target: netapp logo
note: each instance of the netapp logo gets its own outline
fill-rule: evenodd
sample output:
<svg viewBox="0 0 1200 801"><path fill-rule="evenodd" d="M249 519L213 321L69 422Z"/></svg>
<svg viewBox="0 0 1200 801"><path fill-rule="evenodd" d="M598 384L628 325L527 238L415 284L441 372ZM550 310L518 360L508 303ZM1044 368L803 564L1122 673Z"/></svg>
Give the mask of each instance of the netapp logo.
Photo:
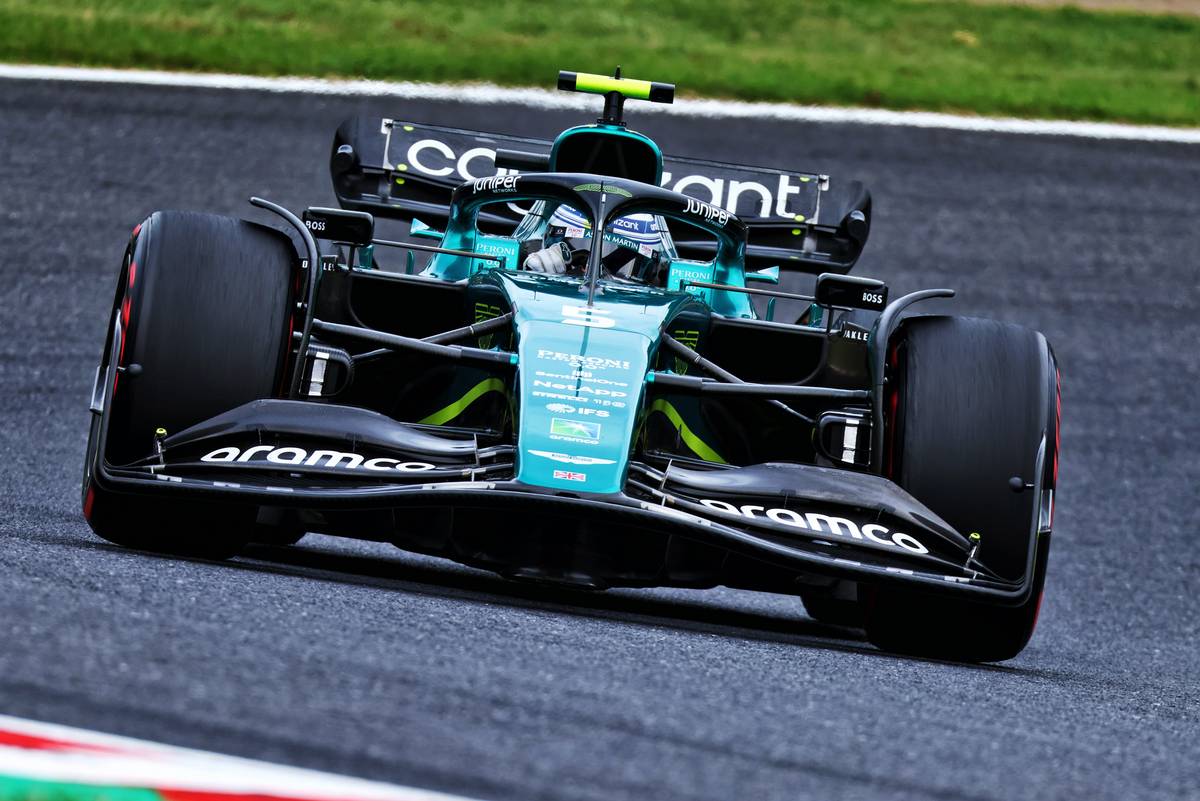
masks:
<svg viewBox="0 0 1200 801"><path fill-rule="evenodd" d="M795 212L787 207L791 195L800 195L805 184L812 177L788 175L767 176L776 182L774 186L754 181L729 180L697 174L675 176L664 170L661 183L663 187L679 193L688 194L711 205L745 217L784 217L794 220ZM474 182L493 175L510 175L510 170L495 168L496 150L480 146L470 148L459 154L447 143L431 137L414 141L405 152L405 160L416 172L433 177L457 176L461 180Z"/></svg>
<svg viewBox="0 0 1200 801"><path fill-rule="evenodd" d="M860 527L854 522L848 519L815 513L803 513L788 509L766 509L762 506L754 505L736 506L727 502L715 500L701 500L700 503L713 509L749 518L757 517L756 512L774 522L818 533L827 533L839 537L849 537L856 540L866 539L880 545L900 548L914 553L929 554L929 549L910 535L902 532L891 532L884 526L872 523Z"/></svg>
<svg viewBox="0 0 1200 801"><path fill-rule="evenodd" d="M421 472L434 469L435 465L421 462L404 462L390 458L366 458L360 454L327 450L308 451L298 447L253 446L244 450L234 447L219 448L201 457L201 462L227 463L266 462L283 466L295 466L358 469L377 471Z"/></svg>
<svg viewBox="0 0 1200 801"><path fill-rule="evenodd" d="M617 398L626 398L628 393L618 390L581 386L538 379L534 379L533 386L540 388L574 392L579 395L596 396L603 396Z"/></svg>

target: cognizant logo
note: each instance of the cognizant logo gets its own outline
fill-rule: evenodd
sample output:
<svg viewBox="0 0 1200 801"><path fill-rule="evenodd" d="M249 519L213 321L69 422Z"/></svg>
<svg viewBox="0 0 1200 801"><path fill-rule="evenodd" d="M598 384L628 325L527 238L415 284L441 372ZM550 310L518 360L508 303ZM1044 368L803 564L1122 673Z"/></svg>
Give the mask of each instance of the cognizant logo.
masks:
<svg viewBox="0 0 1200 801"><path fill-rule="evenodd" d="M795 220L795 212L788 209L789 198L800 195L810 176L763 174L766 182L717 178L700 174L675 175L664 170L661 185L675 192L687 194L716 208L708 210L709 217L719 209L745 217L782 217ZM473 182L494 176L505 176L515 172L505 168L497 169L495 165L496 150L478 145L458 153L446 142L432 138L424 138L411 143L405 153L405 160L416 172L433 177L453 177Z"/></svg>

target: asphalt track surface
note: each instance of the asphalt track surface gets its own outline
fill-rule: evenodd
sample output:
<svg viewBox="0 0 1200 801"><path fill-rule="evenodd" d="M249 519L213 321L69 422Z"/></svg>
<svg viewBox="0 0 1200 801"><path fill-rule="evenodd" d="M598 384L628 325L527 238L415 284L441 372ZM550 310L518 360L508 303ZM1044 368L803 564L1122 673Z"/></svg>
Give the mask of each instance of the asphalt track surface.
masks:
<svg viewBox="0 0 1200 801"><path fill-rule="evenodd" d="M928 286L958 286L955 310L1020 322L1046 331L1063 365L1064 433L1055 539L1040 627L1027 651L1002 666L966 666L887 656L849 632L812 623L796 599L726 591L624 591L585 596L512 585L490 575L374 545L310 536L295 548L259 548L228 564L170 559L117 549L95 539L80 516L78 491L90 389L120 255L131 227L155 208L190 208L256 217L244 198L262 194L293 208L334 203L324 163L334 126L356 109L445 124L547 136L578 119L570 114L448 104L12 81L0 83L0 230L4 242L0 312L0 710L8 714L493 799L1123 799L1200 797L1200 570L1198 354L1200 151L1198 147L889 128L650 117L630 119L673 153L792 165L866 180L876 198L876 225L859 273L887 278L894 294Z"/></svg>

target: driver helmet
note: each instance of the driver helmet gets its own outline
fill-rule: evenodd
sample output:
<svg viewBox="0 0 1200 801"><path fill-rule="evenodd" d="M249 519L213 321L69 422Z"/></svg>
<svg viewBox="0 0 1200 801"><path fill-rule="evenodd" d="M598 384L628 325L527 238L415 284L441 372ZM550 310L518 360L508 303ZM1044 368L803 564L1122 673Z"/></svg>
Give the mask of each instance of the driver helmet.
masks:
<svg viewBox="0 0 1200 801"><path fill-rule="evenodd" d="M656 217L646 213L635 213L612 220L605 230L602 251L602 267L609 276L625 280L644 282L653 281L665 250L664 239ZM550 217L546 245L564 241L574 250L586 250L590 248L591 226L587 216L564 203L555 210Z"/></svg>

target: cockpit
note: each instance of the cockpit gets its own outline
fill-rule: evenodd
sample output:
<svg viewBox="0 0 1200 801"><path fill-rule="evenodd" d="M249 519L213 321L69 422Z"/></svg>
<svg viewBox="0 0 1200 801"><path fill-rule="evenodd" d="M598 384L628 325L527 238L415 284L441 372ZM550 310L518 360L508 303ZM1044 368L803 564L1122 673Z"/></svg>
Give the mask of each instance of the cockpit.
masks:
<svg viewBox="0 0 1200 801"><path fill-rule="evenodd" d="M583 275L588 263L594 234L593 227L587 215L567 204L537 200L515 231L513 236L521 245L520 267L525 270L554 275ZM600 259L601 275L609 280L665 287L671 262L678 258L666 222L661 216L647 213L635 213L612 219L604 229Z"/></svg>
<svg viewBox="0 0 1200 801"><path fill-rule="evenodd" d="M729 211L650 184L589 174L534 173L496 176L461 185L454 192L442 245L422 274L451 281L467 280L479 272L497 268L581 281L594 288L595 282L674 291L685 291L703 298L720 314L732 317L753 317L753 311L746 293L717 292L712 285L744 287L745 224ZM681 258L667 222L712 241L712 256L707 261ZM506 234L491 232L497 208L523 215L515 227ZM602 225L602 234L597 237L593 231Z"/></svg>

